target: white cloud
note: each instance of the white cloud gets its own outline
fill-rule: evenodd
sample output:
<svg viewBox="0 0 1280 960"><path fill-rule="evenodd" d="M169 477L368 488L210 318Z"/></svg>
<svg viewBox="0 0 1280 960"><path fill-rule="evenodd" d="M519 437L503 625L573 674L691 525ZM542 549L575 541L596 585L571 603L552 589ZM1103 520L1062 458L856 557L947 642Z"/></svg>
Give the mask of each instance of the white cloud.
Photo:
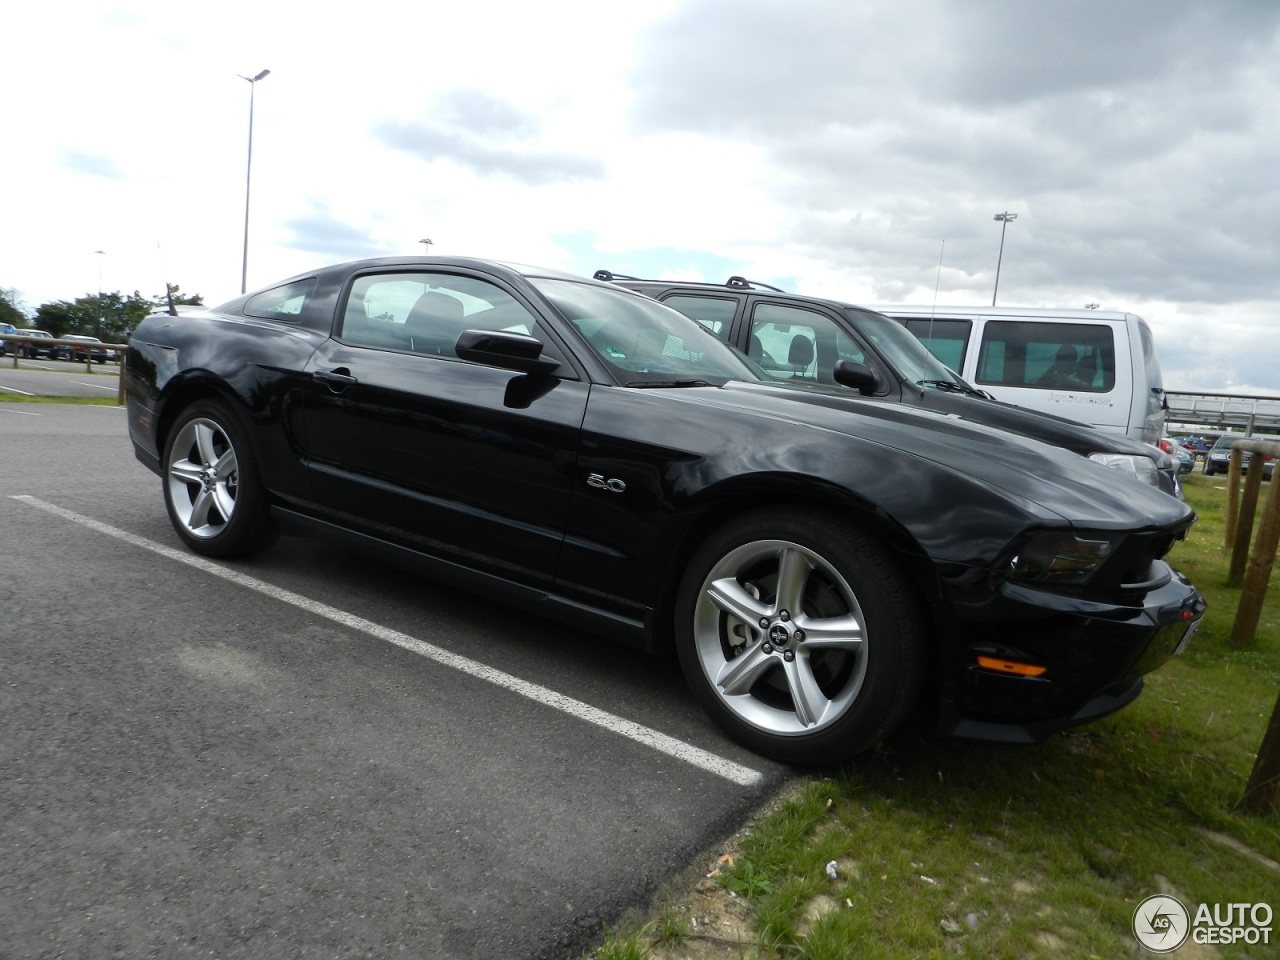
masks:
<svg viewBox="0 0 1280 960"><path fill-rule="evenodd" d="M1000 231L991 215L1012 210L1000 280L1001 303L1128 308L1152 322L1171 388L1280 390L1273 319L1279 305L1280 9L1270 0L1211 6L1189 0L1090 0L1051 6L979 0L795 0L668 0L636 6L569 0L477 0L462 6L371 0L339 17L298 17L296 3L236 0L203 10L159 0L73 1L0 12L0 28L11 41L0 70L8 132L0 286L17 288L29 306L105 289L156 294L166 279L216 302L239 293L250 85L236 76L272 71L255 89L249 284L254 287L335 260L423 251L488 256L571 269L723 279L733 272L805 292L869 302L940 301L989 303Z"/></svg>

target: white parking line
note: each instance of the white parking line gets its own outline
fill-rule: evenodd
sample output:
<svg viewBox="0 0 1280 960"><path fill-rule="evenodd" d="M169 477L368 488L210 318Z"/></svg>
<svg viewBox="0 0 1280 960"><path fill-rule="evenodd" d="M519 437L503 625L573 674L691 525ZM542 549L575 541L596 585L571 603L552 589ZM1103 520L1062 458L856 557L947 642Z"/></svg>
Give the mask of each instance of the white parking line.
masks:
<svg viewBox="0 0 1280 960"><path fill-rule="evenodd" d="M106 385L95 383L79 381L71 381L74 383L88 387L92 387L108 391L114 393L118 392L118 385Z"/></svg>
<svg viewBox="0 0 1280 960"><path fill-rule="evenodd" d="M35 396L35 394L11 386L7 386L3 384L0 384L0 392L12 393L27 396Z"/></svg>
<svg viewBox="0 0 1280 960"><path fill-rule="evenodd" d="M19 495L12 498L132 545L205 572L402 648L603 728L743 786L756 786L763 778L762 773L566 696L354 615L238 572L196 555L162 545L28 495Z"/></svg>

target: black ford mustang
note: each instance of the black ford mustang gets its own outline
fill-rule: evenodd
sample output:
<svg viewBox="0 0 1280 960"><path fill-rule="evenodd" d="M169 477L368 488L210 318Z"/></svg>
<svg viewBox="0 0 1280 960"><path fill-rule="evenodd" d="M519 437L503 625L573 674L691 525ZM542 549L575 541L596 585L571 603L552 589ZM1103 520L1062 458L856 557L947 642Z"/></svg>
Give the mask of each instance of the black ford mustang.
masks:
<svg viewBox="0 0 1280 960"><path fill-rule="evenodd" d="M1161 560L1194 519L1187 507L1150 486L1059 448L942 414L825 387L777 385L739 353L676 311L616 286L550 271L470 259L390 258L329 266L198 314L147 317L131 338L125 369L131 439L138 458L160 476L170 518L183 541L203 555L230 558L266 547L279 530L331 537L459 585L653 650L674 646L690 685L715 720L750 748L787 762L826 763L847 759L892 731L925 691L937 705L942 733L1025 743L1123 707L1141 691L1142 678L1185 643L1205 607L1198 593Z"/></svg>

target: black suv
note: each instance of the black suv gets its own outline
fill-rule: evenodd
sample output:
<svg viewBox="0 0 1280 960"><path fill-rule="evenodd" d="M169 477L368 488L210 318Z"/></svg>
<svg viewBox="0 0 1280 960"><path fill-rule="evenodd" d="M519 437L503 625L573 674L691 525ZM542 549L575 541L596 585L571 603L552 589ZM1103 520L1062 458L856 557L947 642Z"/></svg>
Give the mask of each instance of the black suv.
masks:
<svg viewBox="0 0 1280 960"><path fill-rule="evenodd" d="M725 283L647 280L600 270L593 277L648 295L687 315L741 351L773 377L801 384L850 387L868 398L912 404L1050 443L1138 476L1174 496L1182 496L1174 461L1158 448L1096 430L1091 426L997 401L972 386L934 357L911 333L890 318L869 309L834 300L788 293L775 287L733 276Z"/></svg>

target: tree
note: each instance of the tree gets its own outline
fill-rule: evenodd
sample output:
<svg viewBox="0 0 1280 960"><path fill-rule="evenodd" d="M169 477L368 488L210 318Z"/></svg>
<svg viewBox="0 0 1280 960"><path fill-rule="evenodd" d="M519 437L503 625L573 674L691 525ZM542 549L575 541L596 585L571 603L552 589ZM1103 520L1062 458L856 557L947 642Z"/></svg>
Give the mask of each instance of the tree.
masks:
<svg viewBox="0 0 1280 960"><path fill-rule="evenodd" d="M73 301L56 301L43 304L37 309L34 325L60 338L70 334L94 336L111 343L126 342L138 324L150 313L169 310L168 295L172 295L174 305L204 305L200 294L183 294L177 284L167 284L168 293L150 300L136 291L126 297L119 292L88 294ZM4 300L12 291L0 291L0 300Z"/></svg>
<svg viewBox="0 0 1280 960"><path fill-rule="evenodd" d="M155 305L161 309L168 309L171 301L174 306L185 305L203 305L203 296L198 294L185 294L181 292L179 285L166 283L167 292L154 298Z"/></svg>
<svg viewBox="0 0 1280 960"><path fill-rule="evenodd" d="M56 301L43 304L37 309L35 320L36 327L47 331L57 338L61 338L67 334L80 332L85 318L79 304L65 301Z"/></svg>
<svg viewBox="0 0 1280 960"><path fill-rule="evenodd" d="M128 339L140 321L155 310L155 304L136 291L126 297L117 292L87 295L71 303L61 301L40 305L36 318L40 327L60 338L70 334L95 336L107 342L122 342Z"/></svg>
<svg viewBox="0 0 1280 960"><path fill-rule="evenodd" d="M0 322L10 323L16 327L26 327L27 319L25 312L22 308L20 296L17 290L12 288L0 288Z"/></svg>

